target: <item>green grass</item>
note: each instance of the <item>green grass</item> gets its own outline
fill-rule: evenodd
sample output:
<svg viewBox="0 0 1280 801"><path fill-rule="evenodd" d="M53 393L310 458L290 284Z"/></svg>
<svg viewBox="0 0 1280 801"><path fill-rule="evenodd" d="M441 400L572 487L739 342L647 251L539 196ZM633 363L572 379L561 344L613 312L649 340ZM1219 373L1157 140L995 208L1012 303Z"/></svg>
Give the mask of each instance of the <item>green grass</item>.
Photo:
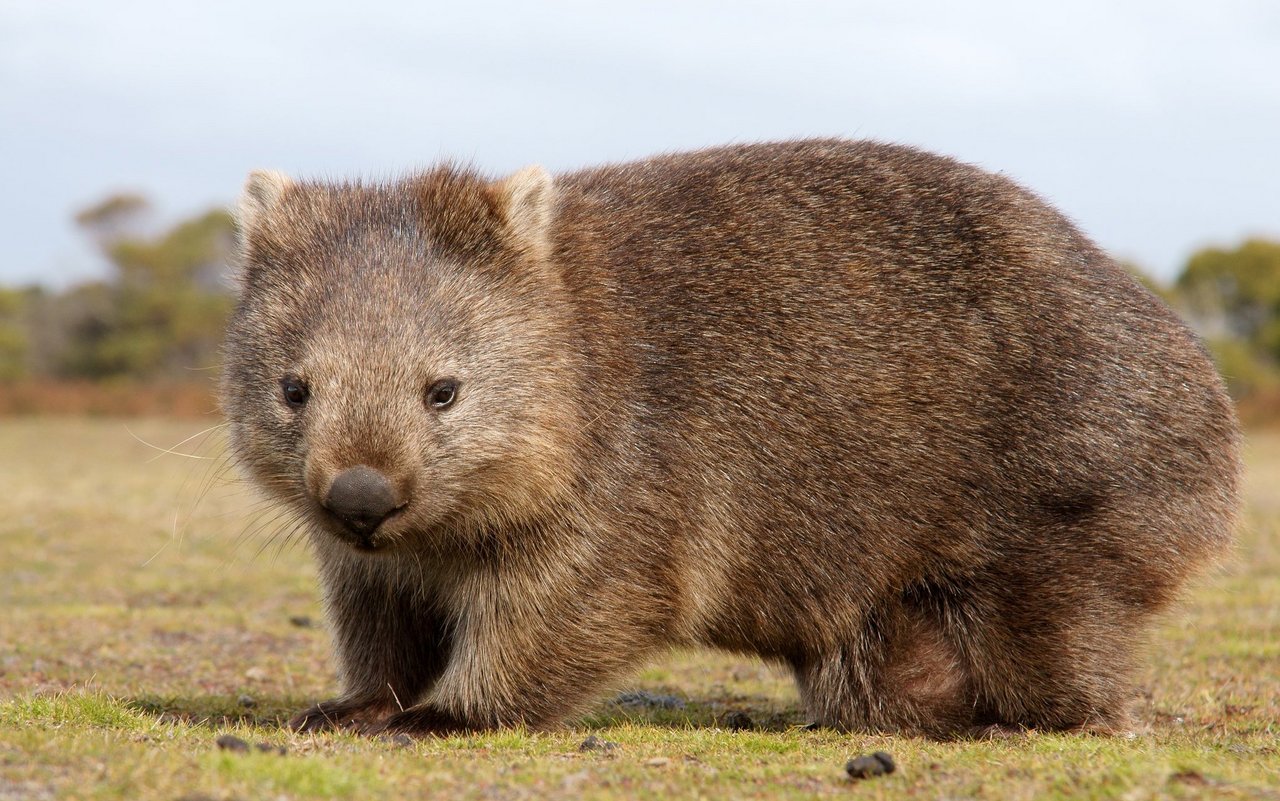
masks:
<svg viewBox="0 0 1280 801"><path fill-rule="evenodd" d="M1211 798L1280 800L1280 434L1259 434L1250 440L1249 509L1237 556L1199 585L1155 637L1134 705L1142 730L1132 739L1039 734L1003 740L953 743L801 730L803 715L787 676L759 662L716 653L678 653L641 671L627 688L677 696L688 701L683 709L636 711L605 701L566 731L547 735L514 731L403 744L341 735L293 736L278 725L293 710L336 691L311 563L303 547L274 543L271 519L248 489L229 478L220 459L198 461L157 453L134 438L169 447L201 428L184 422L0 419L0 792L0 799L346 798L907 798L938 799ZM901 766L893 776L853 784L842 776L845 759L872 750L888 750ZM224 732L287 750L237 753L218 749L214 740ZM748 713L758 728L736 733L718 725L730 711ZM215 432L180 449L219 458L221 441ZM609 752L579 753L578 744L590 733L620 745ZM316 625L294 625L300 615Z"/></svg>

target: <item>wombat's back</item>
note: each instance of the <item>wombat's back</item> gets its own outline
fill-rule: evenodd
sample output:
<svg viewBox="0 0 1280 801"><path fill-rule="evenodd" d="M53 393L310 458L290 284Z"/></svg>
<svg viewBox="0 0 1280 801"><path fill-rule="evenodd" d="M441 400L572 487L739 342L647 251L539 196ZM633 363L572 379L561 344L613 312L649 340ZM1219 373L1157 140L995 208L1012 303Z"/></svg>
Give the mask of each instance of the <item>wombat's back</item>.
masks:
<svg viewBox="0 0 1280 801"><path fill-rule="evenodd" d="M1035 721L1036 695L1075 694L1060 719L1080 718L1080 705L1114 709L1137 623L1166 604L1185 578L1227 546L1237 505L1238 435L1232 407L1208 357L1178 318L1045 204L1005 179L943 158L888 145L824 141L734 147L582 173L561 180L558 262L600 331L597 358L610 365L614 382L597 402L635 411L631 456L649 472L636 491L653 513L676 528L692 638L775 654L794 662L803 679L813 645L866 631L865 609L891 609L880 629L923 627L941 637L933 662L962 664L954 679L982 687L995 719ZM1108 677L1077 680L1094 663ZM947 682L941 666L930 681Z"/></svg>

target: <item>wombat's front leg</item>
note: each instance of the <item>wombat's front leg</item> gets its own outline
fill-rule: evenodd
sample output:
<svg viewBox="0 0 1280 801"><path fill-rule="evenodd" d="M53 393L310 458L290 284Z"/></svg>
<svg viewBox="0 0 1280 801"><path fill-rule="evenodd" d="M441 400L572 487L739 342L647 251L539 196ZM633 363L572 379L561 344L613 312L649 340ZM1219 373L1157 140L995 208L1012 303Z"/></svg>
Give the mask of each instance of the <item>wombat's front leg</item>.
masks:
<svg viewBox="0 0 1280 801"><path fill-rule="evenodd" d="M392 715L372 732L437 735L523 725L533 729L549 729L590 703L611 679L635 667L658 646L654 632L661 628L643 620L645 603L613 604L588 591L560 603L544 605L545 601L532 601L517 588L506 597L475 604L463 617L454 635L447 667L422 703Z"/></svg>
<svg viewBox="0 0 1280 801"><path fill-rule="evenodd" d="M403 586L374 571L345 564L321 564L322 579L344 695L316 704L294 716L288 724L293 730L306 732L342 728L366 730L376 727L391 714L416 703L439 676L445 664L449 645L443 621L422 587Z"/></svg>
<svg viewBox="0 0 1280 801"><path fill-rule="evenodd" d="M297 713L289 721L288 728L300 733L307 733L340 729L347 729L358 731L377 725L396 709L386 704L384 698L348 697L344 696L323 701Z"/></svg>

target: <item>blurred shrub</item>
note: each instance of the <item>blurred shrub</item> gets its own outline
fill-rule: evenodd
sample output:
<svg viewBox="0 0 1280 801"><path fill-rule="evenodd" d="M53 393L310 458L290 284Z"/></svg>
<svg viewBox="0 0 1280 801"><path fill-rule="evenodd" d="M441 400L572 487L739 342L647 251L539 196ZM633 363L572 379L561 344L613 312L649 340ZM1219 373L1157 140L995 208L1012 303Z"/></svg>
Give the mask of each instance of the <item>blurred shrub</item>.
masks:
<svg viewBox="0 0 1280 801"><path fill-rule="evenodd" d="M193 369L215 369L224 325L233 303L226 277L234 245L233 219L220 208L183 221L156 235L144 234L149 205L138 195L115 195L77 214L76 221L114 267L108 280L82 284L56 294L40 289L6 290L0 296L0 378L16 379L25 376L77 380L128 379L136 381L189 380Z"/></svg>
<svg viewBox="0 0 1280 801"><path fill-rule="evenodd" d="M0 289L0 413L34 411L205 414L213 409L212 390L225 321L233 303L227 278L234 247L234 223L227 211L215 209L150 234L151 207L144 196L118 193L77 213L74 220L114 267L110 278L54 293L40 288ZM1231 391L1251 419L1280 418L1280 243L1254 238L1232 249L1206 248L1194 253L1172 286L1156 281L1134 264L1124 264L1146 286L1180 311L1205 338Z"/></svg>
<svg viewBox="0 0 1280 801"><path fill-rule="evenodd" d="M27 356L30 349L25 316L26 305L23 291L0 288L0 381L13 381L26 375L28 369Z"/></svg>
<svg viewBox="0 0 1280 801"><path fill-rule="evenodd" d="M1251 351L1274 362L1280 361L1280 243L1254 239L1231 250L1208 248L1194 253L1175 285L1178 295L1192 315L1220 333L1245 343Z"/></svg>
<svg viewBox="0 0 1280 801"><path fill-rule="evenodd" d="M76 302L59 307L69 336L57 370L67 376L94 378L127 376L149 378L178 375L184 369L215 366L222 332L232 301L225 279L234 244L234 221L225 210L214 210L180 223L158 236L146 237L133 232L122 218L131 218L145 212L145 202L134 196L111 198L77 216L78 222L93 236L115 268L114 280L99 286L82 287Z"/></svg>
<svg viewBox="0 0 1280 801"><path fill-rule="evenodd" d="M1273 396L1280 384L1280 243L1253 238L1232 249L1206 248L1194 253L1173 286L1173 300L1204 335L1233 394L1238 399ZM1280 407L1274 415L1280 417Z"/></svg>
<svg viewBox="0 0 1280 801"><path fill-rule="evenodd" d="M1206 342L1233 398L1240 399L1274 391L1280 389L1280 373L1269 358L1258 354L1255 349L1242 339L1227 337L1217 337Z"/></svg>

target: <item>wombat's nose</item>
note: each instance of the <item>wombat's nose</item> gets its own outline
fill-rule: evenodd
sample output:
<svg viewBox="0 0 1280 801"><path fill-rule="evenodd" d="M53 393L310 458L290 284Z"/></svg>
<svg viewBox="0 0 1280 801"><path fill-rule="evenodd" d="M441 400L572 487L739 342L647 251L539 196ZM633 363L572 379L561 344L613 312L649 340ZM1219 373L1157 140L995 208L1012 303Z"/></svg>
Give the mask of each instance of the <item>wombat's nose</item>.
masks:
<svg viewBox="0 0 1280 801"><path fill-rule="evenodd" d="M400 506L391 482L379 471L364 465L360 465L342 471L335 477L322 504L349 528L357 534L366 535L374 531L383 520Z"/></svg>

